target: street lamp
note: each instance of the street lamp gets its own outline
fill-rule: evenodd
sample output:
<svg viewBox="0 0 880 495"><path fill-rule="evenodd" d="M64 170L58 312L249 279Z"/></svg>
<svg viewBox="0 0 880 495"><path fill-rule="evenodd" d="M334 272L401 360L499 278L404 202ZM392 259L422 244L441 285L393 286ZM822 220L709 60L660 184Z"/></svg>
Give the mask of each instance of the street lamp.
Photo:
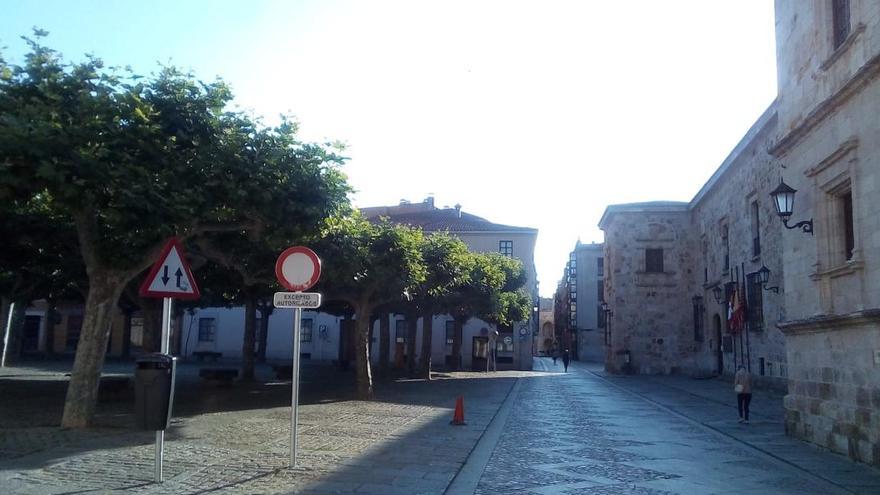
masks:
<svg viewBox="0 0 880 495"><path fill-rule="evenodd" d="M724 301L724 297L723 290L720 285L715 285L712 289L713 296L716 301L716 303L720 304Z"/></svg>
<svg viewBox="0 0 880 495"><path fill-rule="evenodd" d="M788 221L793 212L794 197L797 191L786 184L781 180L779 186L770 193L772 199L777 213L782 220L785 227L789 229L801 228L803 232L813 234L813 224L812 219L799 222L792 226L788 225Z"/></svg>
<svg viewBox="0 0 880 495"><path fill-rule="evenodd" d="M758 271L754 272L757 276L757 282L764 290L768 291L772 291L775 293L779 293L779 286L770 287L766 287L769 281L769 277L770 271L766 266L762 265L762 267Z"/></svg>

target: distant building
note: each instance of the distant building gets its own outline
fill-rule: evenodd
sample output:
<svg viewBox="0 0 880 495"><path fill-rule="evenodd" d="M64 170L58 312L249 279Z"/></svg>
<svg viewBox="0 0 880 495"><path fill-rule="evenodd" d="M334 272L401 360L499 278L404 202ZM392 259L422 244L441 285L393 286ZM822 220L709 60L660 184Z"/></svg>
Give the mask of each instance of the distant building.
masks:
<svg viewBox="0 0 880 495"><path fill-rule="evenodd" d="M527 274L526 290L531 294L533 303L537 308L538 294L537 276L534 261L534 253L538 229L497 224L462 210L460 205L450 208L435 208L433 196L419 203L401 201L399 205L364 208L360 210L367 219L387 218L392 222L416 227L426 232L446 232L459 238L474 252L496 252L518 259L522 262ZM496 342L499 369L506 368L528 370L532 369L533 337L538 331L538 312L532 311L530 320L496 328L500 334ZM466 369L483 367L487 340L481 329L494 327L479 319L472 319L464 328L462 344L462 365ZM436 353L432 359L436 362L446 362L446 354L439 354L445 347L447 352L451 352L451 346L441 341L432 343ZM442 328L444 324L451 326L451 317L437 317L434 322L434 328ZM422 344L417 339L417 349Z"/></svg>
<svg viewBox="0 0 880 495"><path fill-rule="evenodd" d="M461 239L474 252L497 252L520 259L527 272L527 288L537 302L537 284L534 263L534 251L537 229L501 225L462 211L459 205L453 208L435 208L431 197L420 203L402 202L398 205L361 209L362 214L369 219L386 218L395 223L413 226L428 232L447 232ZM244 308L206 308L184 316L182 326L184 333L181 354L186 356L198 351L221 352L224 357L238 358L241 354L244 320ZM353 320L317 311L303 311L301 353L303 359L327 362L345 360L349 351L347 334L354 331ZM532 319L497 329L500 334L496 342L499 369L532 369L533 335L537 327L537 314L532 311ZM494 326L473 318L464 326L461 352L463 369L485 369L488 346L487 330ZM267 340L267 358L271 360L289 360L292 352L290 337L293 323L291 311L276 311L270 316ZM449 364L452 352L453 326L451 316L436 315L433 322L432 345L432 361L437 368ZM391 332L389 363L398 365L403 361L407 336L406 322L403 315L391 315L389 323ZM379 339L375 338L370 350L371 360L376 365L380 358ZM421 348L422 323L419 318L415 344L418 353Z"/></svg>
<svg viewBox="0 0 880 495"><path fill-rule="evenodd" d="M538 356L543 356L550 355L552 349L555 343L554 317L553 310L553 299L549 298L540 298L539 311L539 330L535 338L535 342L533 346L536 351Z"/></svg>
<svg viewBox="0 0 880 495"><path fill-rule="evenodd" d="M600 362L604 360L604 342L605 316L601 304L604 300L604 256L602 244L582 244L579 240L574 249L569 255L563 282L558 290L557 297L567 316L564 320L567 327L566 331L569 336L572 353L575 358L582 361Z"/></svg>

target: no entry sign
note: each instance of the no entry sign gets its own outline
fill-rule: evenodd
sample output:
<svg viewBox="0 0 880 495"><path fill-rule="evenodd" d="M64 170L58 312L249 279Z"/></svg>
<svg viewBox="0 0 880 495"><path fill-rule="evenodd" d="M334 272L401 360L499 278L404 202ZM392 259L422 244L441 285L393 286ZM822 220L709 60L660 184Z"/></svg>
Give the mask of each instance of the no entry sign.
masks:
<svg viewBox="0 0 880 495"><path fill-rule="evenodd" d="M320 260L312 250L303 246L295 246L287 249L278 258L275 268L276 276L280 284L289 290L296 292L304 291L314 285L320 277L321 269Z"/></svg>

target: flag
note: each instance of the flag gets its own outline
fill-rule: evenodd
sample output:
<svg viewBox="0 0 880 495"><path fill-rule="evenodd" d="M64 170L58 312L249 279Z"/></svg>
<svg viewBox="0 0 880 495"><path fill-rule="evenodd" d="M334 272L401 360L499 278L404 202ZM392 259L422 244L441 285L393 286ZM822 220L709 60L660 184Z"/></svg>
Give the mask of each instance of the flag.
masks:
<svg viewBox="0 0 880 495"><path fill-rule="evenodd" d="M737 333L743 330L745 321L745 304L741 293L741 289L737 287L732 294L728 309L728 326L730 333Z"/></svg>

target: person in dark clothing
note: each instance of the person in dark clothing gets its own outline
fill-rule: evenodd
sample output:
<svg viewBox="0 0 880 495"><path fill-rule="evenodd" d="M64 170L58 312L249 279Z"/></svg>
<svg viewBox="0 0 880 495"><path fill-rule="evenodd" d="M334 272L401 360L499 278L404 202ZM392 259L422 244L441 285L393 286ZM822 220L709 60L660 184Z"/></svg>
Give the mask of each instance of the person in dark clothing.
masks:
<svg viewBox="0 0 880 495"><path fill-rule="evenodd" d="M734 385L737 396L737 400L739 416L739 423L749 424L749 408L752 397L751 382L751 376L742 364L735 375Z"/></svg>
<svg viewBox="0 0 880 495"><path fill-rule="evenodd" d="M567 369L569 365L570 361L570 353L568 349L563 350L562 358L564 367L564 370L567 374Z"/></svg>

